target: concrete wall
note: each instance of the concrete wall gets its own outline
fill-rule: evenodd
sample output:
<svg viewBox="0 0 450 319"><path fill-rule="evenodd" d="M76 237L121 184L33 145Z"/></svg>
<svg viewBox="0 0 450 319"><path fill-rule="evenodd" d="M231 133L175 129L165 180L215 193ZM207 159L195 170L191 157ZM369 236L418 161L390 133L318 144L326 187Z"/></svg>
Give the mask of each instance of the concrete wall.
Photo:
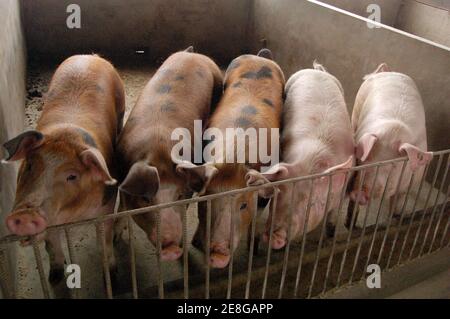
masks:
<svg viewBox="0 0 450 319"><path fill-rule="evenodd" d="M249 1L235 0L129 0L125 1L121 0L39 0L27 1L22 0L24 12L28 51L30 57L51 58L82 52L97 52L104 53L108 56L117 55L130 55L138 48L144 47L151 58L164 58L173 52L194 44L196 51L212 55L221 62L226 62L243 52L246 35L246 21L248 17ZM69 15L66 11L67 5L75 2L81 6L81 29L67 29L66 20Z"/></svg>
<svg viewBox="0 0 450 319"><path fill-rule="evenodd" d="M416 81L423 98L426 110L429 147L432 151L450 148L449 134L450 104L450 50L435 46L406 35L389 28L369 29L364 20L307 1L289 0L259 0L254 3L253 11L254 49L259 48L260 44L255 40L263 38L267 39L268 47L273 50L276 61L281 65L287 76L302 68L310 68L314 59L324 64L326 68L342 82L345 92L348 109L352 110L355 97L364 75L373 71L379 63L386 62L394 70L408 74Z"/></svg>
<svg viewBox="0 0 450 319"><path fill-rule="evenodd" d="M2 0L0 3L0 116L0 141L1 143L13 137L22 131L24 126L25 82L25 72L26 66L25 49L21 24L19 0ZM6 233L3 221L5 216L11 208L15 190L16 182L17 164L0 165L0 237ZM14 259L14 251L10 248L7 253L11 262ZM3 149L0 152L0 158L5 158L5 153ZM16 269L11 263L11 269ZM13 287L7 287L9 291Z"/></svg>
<svg viewBox="0 0 450 319"><path fill-rule="evenodd" d="M405 1L399 14L395 27L402 30L450 47L450 3L447 3L447 10L443 5L438 2L435 4L441 7L436 7L412 1ZM434 2L430 2L432 5Z"/></svg>
<svg viewBox="0 0 450 319"><path fill-rule="evenodd" d="M381 23L391 26L395 24L400 6L403 0L338 0L320 0L321 2L329 4L364 17L368 17L370 13L367 12L368 6L372 4L376 4L380 6L381 10Z"/></svg>

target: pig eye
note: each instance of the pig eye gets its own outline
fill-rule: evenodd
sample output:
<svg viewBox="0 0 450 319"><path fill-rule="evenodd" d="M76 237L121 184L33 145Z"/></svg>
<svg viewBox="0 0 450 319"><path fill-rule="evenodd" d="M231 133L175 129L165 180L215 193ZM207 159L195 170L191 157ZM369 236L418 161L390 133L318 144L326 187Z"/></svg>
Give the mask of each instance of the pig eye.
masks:
<svg viewBox="0 0 450 319"><path fill-rule="evenodd" d="M245 202L241 204L240 209L241 210L243 210L247 208L247 202L246 204Z"/></svg>
<svg viewBox="0 0 450 319"><path fill-rule="evenodd" d="M66 181L71 182L71 181L75 181L77 178L77 176L73 174L71 174L66 177Z"/></svg>

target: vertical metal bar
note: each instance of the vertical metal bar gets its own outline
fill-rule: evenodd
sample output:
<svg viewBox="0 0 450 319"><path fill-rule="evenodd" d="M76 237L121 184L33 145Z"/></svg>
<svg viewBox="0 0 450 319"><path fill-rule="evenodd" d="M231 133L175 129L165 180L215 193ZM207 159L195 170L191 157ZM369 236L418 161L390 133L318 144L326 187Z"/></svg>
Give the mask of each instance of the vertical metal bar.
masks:
<svg viewBox="0 0 450 319"><path fill-rule="evenodd" d="M282 273L279 291L278 298L281 299L283 293L284 283L286 275L288 263L289 253L291 241L292 222L293 214L293 200L296 183L292 183L291 191L290 194L289 209L288 220L287 241L284 254Z"/></svg>
<svg viewBox="0 0 450 319"><path fill-rule="evenodd" d="M48 282L46 277L43 265L42 258L40 251L39 246L36 240L36 236L31 236L31 241L35 258L36 263L38 270L41 286L43 293L45 299L49 299L50 297Z"/></svg>
<svg viewBox="0 0 450 319"><path fill-rule="evenodd" d="M211 229L211 200L207 200L206 225L206 235L205 262L206 271L205 286L205 298L209 300L210 294L210 251Z"/></svg>
<svg viewBox="0 0 450 319"><path fill-rule="evenodd" d="M70 234L70 228L66 227L64 227L64 231L66 239L68 252L69 254L69 263L72 264L77 264L75 257L75 253L73 243ZM73 289L72 291L74 299L78 299L80 297L79 294L79 289Z"/></svg>
<svg viewBox="0 0 450 319"><path fill-rule="evenodd" d="M96 224L97 235L97 239L101 249L102 253L102 262L103 266L104 278L105 281L107 298L112 299L113 298L112 287L109 269L108 258L106 251L106 243L105 234L104 223L100 222Z"/></svg>
<svg viewBox="0 0 450 319"><path fill-rule="evenodd" d="M353 280L354 275L358 261L360 252L362 247L363 239L364 237L367 224L367 220L370 212L372 201L373 191L375 187L379 172L379 166L376 167L375 175L374 179L372 183L368 201L366 211L366 213L364 217L363 226L355 257L351 273L350 275L349 284L351 284Z"/></svg>
<svg viewBox="0 0 450 319"><path fill-rule="evenodd" d="M440 248L443 248L445 244L444 241L446 237L446 233L447 234L450 223L450 216L447 220L447 223L444 230L443 235L441 239L440 246ZM450 244L450 241L449 242Z"/></svg>
<svg viewBox="0 0 450 319"><path fill-rule="evenodd" d="M232 287L233 266L234 256L234 220L236 212L237 199L237 195L233 196L231 201L232 205L231 210L230 231L230 258L228 270L228 278L227 295L227 299L231 299Z"/></svg>
<svg viewBox="0 0 450 319"><path fill-rule="evenodd" d="M404 161L402 167L401 171L393 198L391 197L392 202L390 202L390 208L388 222L379 252L377 263L379 265L381 261L381 258L383 254L385 245L391 224L394 213L397 206L398 194L403 177L404 173L407 163L407 161ZM389 188L389 185L384 186Z"/></svg>
<svg viewBox="0 0 450 319"><path fill-rule="evenodd" d="M308 299L311 297L313 288L318 265L319 261L321 246L322 246L323 238L325 232L328 215L329 200L332 186L332 176L328 176L328 188L327 192L325 208L324 212L324 216L321 233L317 250L313 271L309 288L307 297Z"/></svg>
<svg viewBox="0 0 450 319"><path fill-rule="evenodd" d="M137 275L136 277L136 262L134 244L134 237L133 222L131 216L128 215L127 218L128 233L129 239L130 264L131 268L131 276L132 290L133 298L136 299L138 298Z"/></svg>
<svg viewBox="0 0 450 319"><path fill-rule="evenodd" d="M368 254L365 265L363 269L366 270L370 261L375 241L377 232L378 230L381 213L382 206L386 196L387 191L387 187L386 186L383 190L381 198L378 206L376 218L375 223L375 227L372 235L371 242L369 248ZM394 167L393 165L390 165L390 169L386 180L386 185L389 185ZM360 279L364 278L365 272L363 271Z"/></svg>
<svg viewBox="0 0 450 319"><path fill-rule="evenodd" d="M303 260L306 242L307 232L307 226L309 222L309 218L313 193L314 187L314 179L310 179L310 188L306 210L305 219L303 227L302 240L301 249L297 271L294 290L294 297L295 299L298 295L298 289L300 281L303 263Z"/></svg>
<svg viewBox="0 0 450 319"><path fill-rule="evenodd" d="M409 254L408 260L411 260L415 248L419 237L424 219L428 208L428 204L431 196L432 191L436 182L438 176L438 172L440 171L442 163L443 156L444 155L440 153L437 167L433 177L432 183L430 186L426 200L423 212L413 243L412 247Z"/></svg>
<svg viewBox="0 0 450 319"><path fill-rule="evenodd" d="M251 225L251 236L249 253L248 266L247 275L247 279L245 291L245 299L249 299L252 270L253 257L254 251L255 238L256 222L258 210L258 193L256 190L253 194L253 206L254 208Z"/></svg>
<svg viewBox="0 0 450 319"><path fill-rule="evenodd" d="M390 251L386 265L386 269L388 269L390 264L391 259L400 233L400 231L403 221L405 209L407 204L409 195L415 176L415 172L414 171L411 175L410 181L408 187L402 207L400 215L399 223L397 229L394 239L392 243Z"/></svg>
<svg viewBox="0 0 450 319"><path fill-rule="evenodd" d="M187 229L187 214L188 204L183 207L182 223L183 229L182 239L183 243L183 268L184 290L184 299L188 299L189 297L189 273L188 256L188 252Z"/></svg>
<svg viewBox="0 0 450 319"><path fill-rule="evenodd" d="M6 255L6 250L5 246L1 245L0 246L0 288L4 299L5 298L14 298L14 292L12 286L11 277L8 270L9 265L7 264Z"/></svg>
<svg viewBox="0 0 450 319"><path fill-rule="evenodd" d="M352 218L348 232L345 249L343 253L336 286L339 287L344 267L348 250L354 226L356 223L355 219L357 214L356 213L357 209L359 209L358 197L353 208L352 214ZM358 187L358 196L361 192L362 191L362 187L365 181L366 171L362 169L361 174L361 178L360 183Z"/></svg>
<svg viewBox="0 0 450 319"><path fill-rule="evenodd" d="M158 293L159 299L164 299L164 283L161 262L162 241L161 235L162 237L161 230L161 214L160 210L155 211L157 212L152 211L150 214L154 214L156 213L156 246L157 268L158 272Z"/></svg>
<svg viewBox="0 0 450 319"><path fill-rule="evenodd" d="M434 232L430 247L428 253L429 254L431 253L432 249L433 246L437 236L438 230L442 221L444 215L444 211L447 205L450 193L450 187L448 187L447 192L447 194L441 206L440 215L436 226Z"/></svg>
<svg viewBox="0 0 450 319"><path fill-rule="evenodd" d="M265 297L267 285L269 270L270 261L271 255L271 247L272 243L273 231L275 217L277 202L279 192L277 190L273 198L273 203L271 200L272 207L270 207L271 211L270 213L271 217L271 221L269 237L267 252L266 259L265 271L262 290L262 297L260 298L264 299Z"/></svg>
<svg viewBox="0 0 450 319"><path fill-rule="evenodd" d="M425 167L424 173L422 176L418 191L415 198L413 206L409 224L405 235L403 241L402 246L400 250L399 257L396 265L400 265L402 257L404 252L409 234L412 228L412 226L416 212L416 206L418 202L418 200L422 191L423 185L427 174L428 172L429 167L428 163Z"/></svg>
<svg viewBox="0 0 450 319"><path fill-rule="evenodd" d="M425 234L422 244L420 249L419 256L423 256L423 251L433 222L437 207L438 202L444 186L448 174L450 157L447 160L447 164L445 170L442 180L441 185L436 195L435 201L432 212L430 217L430 221Z"/></svg>
<svg viewBox="0 0 450 319"><path fill-rule="evenodd" d="M328 281L335 250L337 238L337 231L334 232L331 251L327 266L322 293L323 294L325 293L327 289L327 285ZM348 186L350 171L347 171L345 176L344 185L341 191L340 196L338 207L336 212L337 216L336 225L339 225L339 223L342 207L344 200L346 192Z"/></svg>

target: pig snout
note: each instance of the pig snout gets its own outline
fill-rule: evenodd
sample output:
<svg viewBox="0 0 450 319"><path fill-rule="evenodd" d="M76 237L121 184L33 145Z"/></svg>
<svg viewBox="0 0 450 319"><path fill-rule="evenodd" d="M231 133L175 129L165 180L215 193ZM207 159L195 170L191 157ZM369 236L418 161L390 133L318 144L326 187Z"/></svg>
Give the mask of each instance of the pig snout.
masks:
<svg viewBox="0 0 450 319"><path fill-rule="evenodd" d="M20 212L14 212L6 218L6 224L11 233L21 236L28 236L37 234L45 230L47 226L47 222L39 213L32 211L27 210Z"/></svg>
<svg viewBox="0 0 450 319"><path fill-rule="evenodd" d="M287 231L283 228L277 230L272 233L272 238L271 247L276 250L282 249L286 244L287 242ZM266 231L263 236L263 238L264 242L268 243L270 239L270 231Z"/></svg>
<svg viewBox="0 0 450 319"><path fill-rule="evenodd" d="M350 197L352 201L356 202L361 205L367 205L367 204L369 200L369 196L367 192L363 190L362 191L354 190L350 193Z"/></svg>
<svg viewBox="0 0 450 319"><path fill-rule="evenodd" d="M213 268L225 268L229 263L231 255L230 256L230 251L228 242L224 242L216 243L212 242L214 243L211 243L210 258L210 263Z"/></svg>
<svg viewBox="0 0 450 319"><path fill-rule="evenodd" d="M179 217L176 213L171 210L167 209L163 209L161 212L161 260L166 261L173 261L178 259L182 255L183 251L180 245L182 229L181 221ZM158 226L154 225L151 232L150 241L156 246L158 242L157 239L157 227Z"/></svg>

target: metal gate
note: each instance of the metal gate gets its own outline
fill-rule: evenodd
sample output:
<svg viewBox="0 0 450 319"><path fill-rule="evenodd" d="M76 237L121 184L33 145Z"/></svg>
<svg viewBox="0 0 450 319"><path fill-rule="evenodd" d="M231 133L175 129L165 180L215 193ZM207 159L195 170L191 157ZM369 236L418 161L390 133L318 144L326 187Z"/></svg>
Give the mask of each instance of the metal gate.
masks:
<svg viewBox="0 0 450 319"><path fill-rule="evenodd" d="M283 184L294 184L301 181L310 181L310 195L313 190L315 180L324 176L329 179L328 190L331 182L330 174L320 174L302 177L210 195L126 211L119 212L89 220L49 227L48 232L59 231L65 234L68 254L65 259L71 264L78 260L70 230L86 224L95 226L99 252L102 256L106 297L137 298L142 297L177 298L309 298L322 295L334 289L365 279L367 266L376 263L384 271L444 248L450 244L449 231L449 182L450 150L434 152L433 159L427 166L415 193L412 188L414 173L409 182L405 201L400 204L401 214L394 216L394 210L385 209L385 191L377 202L370 200L364 211L357 204L349 205L346 189L353 172L361 172L362 180L368 168L374 170L376 176L382 167L392 167L400 162L402 169L397 184L397 190L403 178L408 159L402 158L352 168L346 172L345 184L339 198L338 221L346 220L346 233L335 232L333 237L327 239L326 232L327 213L316 231L314 240L309 239L310 233L303 232L300 238L288 241L283 251L270 250L271 236L268 244L257 245L258 237L256 230L257 219L261 218L256 205L249 231L248 250L238 258L233 253L227 269L219 271L211 270L209 264L209 246L204 254L205 262L194 270L190 268L189 252L193 249L187 235L187 222L188 206L206 202L206 230L207 247L211 236L211 202L218 197L228 197L231 201L242 192L251 192L256 203L258 190L267 187L276 187ZM132 216L150 212L157 214L156 268L152 270L157 279L157 286L145 288L144 293L139 293L137 271ZM160 219L159 210L173 206L185 206L182 218L183 226L183 255L181 259L183 276L179 279L166 282L162 274L164 265L160 258L161 246ZM105 246L104 221L119 218L127 219L130 289L126 293L113 291ZM13 283L14 272L8 271L7 248L26 237L10 235L0 238L0 284L4 296L15 297ZM35 264L27 267L37 267L43 298L50 298L52 289L48 281L38 242L33 235L31 239ZM309 195L304 231L308 222L311 200ZM275 210L278 192L271 200L270 209ZM292 219L292 207L287 216ZM79 297L75 290L71 297ZM326 208L330 195L327 191ZM392 176L389 172L386 185ZM234 231L232 222L230 232ZM396 193L393 201L398 200Z"/></svg>

